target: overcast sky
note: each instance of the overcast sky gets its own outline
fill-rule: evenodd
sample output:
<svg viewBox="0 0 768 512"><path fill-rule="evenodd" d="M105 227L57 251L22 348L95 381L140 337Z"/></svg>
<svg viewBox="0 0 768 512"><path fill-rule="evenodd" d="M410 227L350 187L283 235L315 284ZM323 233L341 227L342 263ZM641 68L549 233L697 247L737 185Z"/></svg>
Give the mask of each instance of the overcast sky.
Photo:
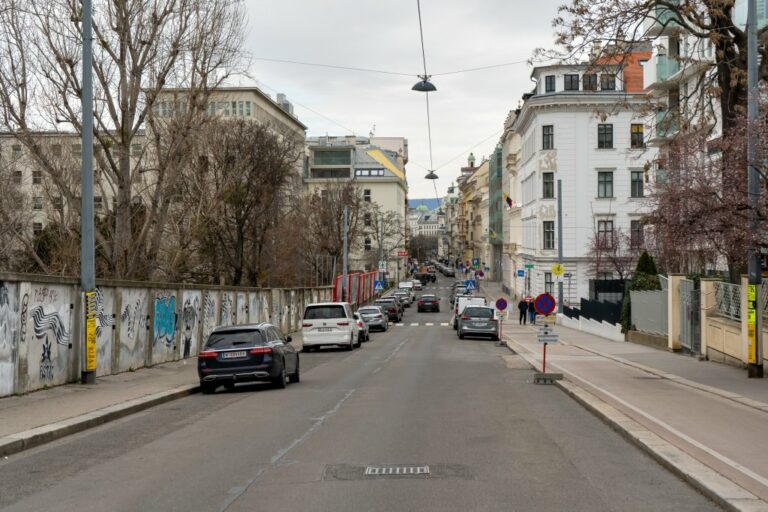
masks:
<svg viewBox="0 0 768 512"><path fill-rule="evenodd" d="M412 77L339 70L253 60L252 75L267 93L284 92L294 104L296 114L308 127L308 135L368 135L374 125L377 136L403 136L409 140L409 198L435 197L433 183L422 178L430 165L424 94L410 91L422 69L416 0L246 0L249 18L246 48L253 56L409 73ZM561 0L421 0L428 73L434 74L528 59L535 47L550 46L553 40L551 21ZM472 147L477 159L490 154L497 142L508 111L516 107L522 94L532 88L529 65L524 63L494 69L433 77L438 92L430 94L434 166L440 178L437 182L439 196L457 176Z"/></svg>

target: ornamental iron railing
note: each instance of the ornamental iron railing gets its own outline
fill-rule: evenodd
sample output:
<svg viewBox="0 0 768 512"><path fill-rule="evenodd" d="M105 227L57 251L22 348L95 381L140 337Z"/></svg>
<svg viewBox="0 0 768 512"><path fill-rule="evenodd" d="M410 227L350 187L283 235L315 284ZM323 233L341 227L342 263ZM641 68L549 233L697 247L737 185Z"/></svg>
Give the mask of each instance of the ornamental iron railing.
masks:
<svg viewBox="0 0 768 512"><path fill-rule="evenodd" d="M715 299L716 311L720 314L726 317L737 321L741 319L741 286L739 285L721 282L714 283L715 291Z"/></svg>

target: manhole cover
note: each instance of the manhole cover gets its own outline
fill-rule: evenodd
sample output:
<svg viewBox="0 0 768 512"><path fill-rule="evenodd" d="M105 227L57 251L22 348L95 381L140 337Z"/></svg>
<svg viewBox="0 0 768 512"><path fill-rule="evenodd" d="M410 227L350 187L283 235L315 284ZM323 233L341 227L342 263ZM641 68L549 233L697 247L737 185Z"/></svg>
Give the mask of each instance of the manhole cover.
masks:
<svg viewBox="0 0 768 512"><path fill-rule="evenodd" d="M425 466L368 466L365 468L364 475L379 475L383 476L392 475L394 476L399 475L429 475L429 466L423 465Z"/></svg>

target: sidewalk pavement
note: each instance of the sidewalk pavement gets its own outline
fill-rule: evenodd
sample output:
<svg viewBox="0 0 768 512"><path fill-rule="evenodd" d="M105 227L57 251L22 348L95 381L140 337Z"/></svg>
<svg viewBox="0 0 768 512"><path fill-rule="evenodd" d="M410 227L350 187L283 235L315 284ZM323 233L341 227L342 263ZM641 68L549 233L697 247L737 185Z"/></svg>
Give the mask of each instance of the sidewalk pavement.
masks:
<svg viewBox="0 0 768 512"><path fill-rule="evenodd" d="M69 384L18 396L0 398L0 456L6 456L108 422L162 403L196 393L199 389L196 357L114 375L98 377L95 385ZM302 347L301 333L293 333L294 345L299 351Z"/></svg>
<svg viewBox="0 0 768 512"><path fill-rule="evenodd" d="M768 422L768 380L747 379L746 370L627 342L616 342L559 325L554 328L562 343L547 346L547 371L563 372L565 380L561 387L643 448L682 477L688 479L698 464L699 477L691 477L703 492L717 488L730 496L730 501L717 500L732 510L768 510L768 445L766 441ZM515 315L504 323L504 339L512 350L540 370L542 347L536 340L538 326L520 326ZM503 296L498 283L484 282L481 287L489 301ZM706 486L720 478L720 483ZM573 392L579 388L587 393ZM700 475L713 470L714 474Z"/></svg>

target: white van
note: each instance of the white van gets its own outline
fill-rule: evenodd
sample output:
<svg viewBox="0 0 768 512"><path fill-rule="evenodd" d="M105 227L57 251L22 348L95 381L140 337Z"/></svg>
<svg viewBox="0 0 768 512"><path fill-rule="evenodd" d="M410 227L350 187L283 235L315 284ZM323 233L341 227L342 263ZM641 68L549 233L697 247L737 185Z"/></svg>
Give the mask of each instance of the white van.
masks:
<svg viewBox="0 0 768 512"><path fill-rule="evenodd" d="M345 302L309 304L305 309L302 325L303 345L305 350L309 351L315 348L331 345L342 346L351 351L355 346L360 346L362 340L350 304Z"/></svg>
<svg viewBox="0 0 768 512"><path fill-rule="evenodd" d="M454 313L452 319L454 329L458 331L458 325L462 314L464 310L468 305L479 306L487 306L485 297L459 295L456 299L454 307Z"/></svg>

